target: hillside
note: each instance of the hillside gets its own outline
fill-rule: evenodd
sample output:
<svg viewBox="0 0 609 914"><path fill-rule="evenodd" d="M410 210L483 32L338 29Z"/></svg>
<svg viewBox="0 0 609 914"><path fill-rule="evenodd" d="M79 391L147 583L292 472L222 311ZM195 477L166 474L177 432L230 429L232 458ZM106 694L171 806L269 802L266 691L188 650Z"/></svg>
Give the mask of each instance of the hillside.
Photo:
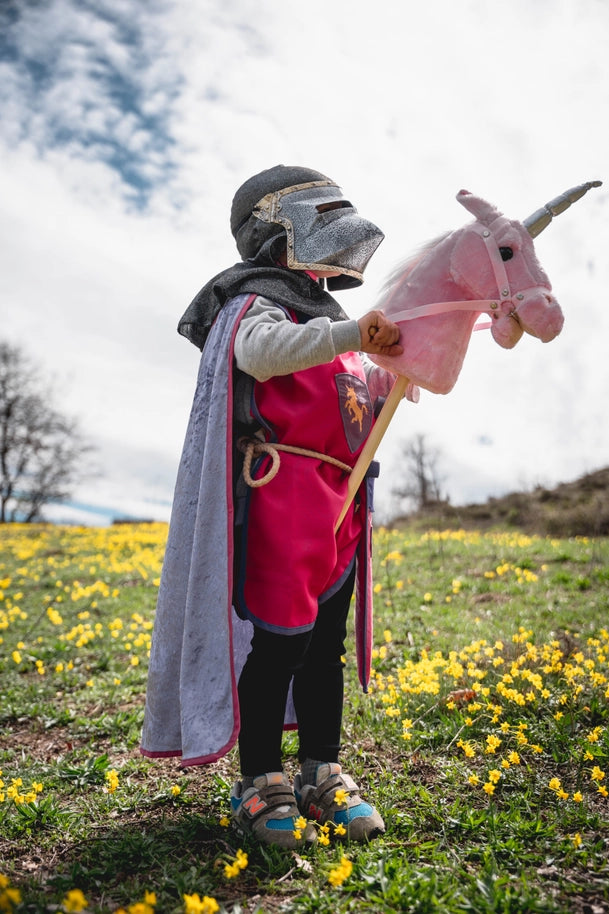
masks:
<svg viewBox="0 0 609 914"><path fill-rule="evenodd" d="M539 486L530 491L510 493L500 498L490 498L484 503L456 507L446 502L432 504L427 509L399 519L418 526L446 528L485 529L495 526L512 526L526 532L559 537L580 536L609 536L609 466L583 476L572 482L562 483L551 489Z"/></svg>

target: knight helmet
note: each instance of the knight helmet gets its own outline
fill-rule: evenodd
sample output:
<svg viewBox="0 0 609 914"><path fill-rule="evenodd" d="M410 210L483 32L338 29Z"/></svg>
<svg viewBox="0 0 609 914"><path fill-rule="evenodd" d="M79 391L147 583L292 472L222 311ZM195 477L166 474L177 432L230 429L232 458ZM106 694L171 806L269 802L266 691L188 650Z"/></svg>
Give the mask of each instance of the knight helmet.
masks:
<svg viewBox="0 0 609 914"><path fill-rule="evenodd" d="M285 249L287 265L290 269L339 272L340 276L328 278L327 285L330 290L361 286L365 267L385 235L372 223L364 219L344 196L336 183L321 173L305 167L278 165L252 176L236 192L231 207L231 230L243 260L276 259Z"/></svg>

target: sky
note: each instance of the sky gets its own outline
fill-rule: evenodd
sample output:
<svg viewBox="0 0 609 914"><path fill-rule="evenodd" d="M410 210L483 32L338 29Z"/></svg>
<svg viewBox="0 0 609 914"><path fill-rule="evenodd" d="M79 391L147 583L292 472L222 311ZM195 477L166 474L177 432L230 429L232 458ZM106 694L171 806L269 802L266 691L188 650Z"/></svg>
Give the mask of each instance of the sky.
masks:
<svg viewBox="0 0 609 914"><path fill-rule="evenodd" d="M589 180L605 181L561 216L536 240L536 250L566 317L562 335L546 345L527 335L510 352L500 349L487 332L474 333L456 386L445 396L423 391L418 404L402 402L378 451L383 471L376 490L379 519L389 519L397 507L390 491L404 471L403 448L419 434L438 455L437 473L452 504L479 502L509 492L565 482L609 464L608 251L609 245L609 4L604 0L513 0L507 5L478 0L403 0L309 0L295 5L268 0L11 0L0 0L0 339L22 346L54 383L57 407L75 418L95 448L96 474L76 488L72 506L52 509L52 519L101 524L122 516L167 520L201 354L176 332L177 320L206 280L238 259L228 222L234 190L250 175L278 163L307 165L333 177L362 214L381 227L387 237L369 264L362 288L336 294L353 318L374 307L388 274L424 242L471 220L454 198L462 187L490 201L511 218L523 219L562 191Z"/></svg>

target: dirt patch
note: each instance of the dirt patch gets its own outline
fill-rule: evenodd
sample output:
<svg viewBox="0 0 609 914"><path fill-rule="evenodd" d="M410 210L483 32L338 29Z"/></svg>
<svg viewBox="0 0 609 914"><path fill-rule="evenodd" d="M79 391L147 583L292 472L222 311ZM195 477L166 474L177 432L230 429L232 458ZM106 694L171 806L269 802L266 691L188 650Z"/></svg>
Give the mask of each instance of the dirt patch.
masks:
<svg viewBox="0 0 609 914"><path fill-rule="evenodd" d="M410 757L408 765L408 773L413 783L426 787L432 787L437 783L439 775L437 764L433 764L421 756L415 753Z"/></svg>
<svg viewBox="0 0 609 914"><path fill-rule="evenodd" d="M470 598L470 602L474 605L489 603L502 603L509 602L510 596L495 592L483 592L485 593L475 594Z"/></svg>
<svg viewBox="0 0 609 914"><path fill-rule="evenodd" d="M57 726L48 730L42 729L38 722L29 719L25 721L19 720L2 730L2 743L3 751L14 752L27 757L35 761L47 763L76 749L87 745L90 740L76 739L66 726Z"/></svg>

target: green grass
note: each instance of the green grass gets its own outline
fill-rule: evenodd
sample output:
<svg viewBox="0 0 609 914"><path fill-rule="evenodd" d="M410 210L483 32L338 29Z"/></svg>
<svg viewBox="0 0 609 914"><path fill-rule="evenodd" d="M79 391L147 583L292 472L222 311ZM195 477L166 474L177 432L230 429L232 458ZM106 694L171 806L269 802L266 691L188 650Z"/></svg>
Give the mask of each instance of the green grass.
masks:
<svg viewBox="0 0 609 914"><path fill-rule="evenodd" d="M138 755L147 661L166 528L162 525L124 526L100 530L10 525L0 528L0 683L0 911L35 912L69 911L177 914L186 910L224 912L481 912L609 912L609 586L609 542L604 539L553 540L514 533L378 531L376 535L375 649L370 693L365 696L357 686L351 647L348 653L343 764L386 817L386 835L367 846L334 843L293 854L242 840L225 824L230 786L238 771L235 752L209 767L183 771L175 760L152 762ZM296 736L285 734L286 770L296 771ZM248 863L229 879L224 871L243 850Z"/></svg>

